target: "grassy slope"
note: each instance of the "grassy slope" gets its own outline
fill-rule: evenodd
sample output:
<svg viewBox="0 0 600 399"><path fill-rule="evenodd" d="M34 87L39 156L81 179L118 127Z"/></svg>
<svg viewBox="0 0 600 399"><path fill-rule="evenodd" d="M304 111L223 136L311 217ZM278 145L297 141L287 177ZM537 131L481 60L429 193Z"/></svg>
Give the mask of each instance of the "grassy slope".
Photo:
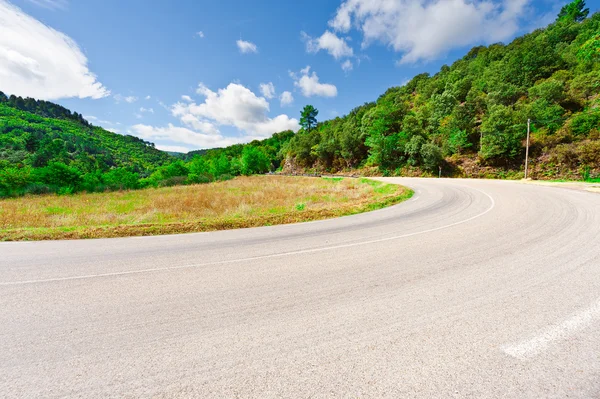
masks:
<svg viewBox="0 0 600 399"><path fill-rule="evenodd" d="M353 214L376 209L398 203L412 196L412 191L402 187L363 179L320 179L300 177L266 176L250 176L219 183L95 194L82 194L67 196L52 195L0 200L0 240L28 240L90 238L167 234L206 231L290 223L321 219Z"/></svg>

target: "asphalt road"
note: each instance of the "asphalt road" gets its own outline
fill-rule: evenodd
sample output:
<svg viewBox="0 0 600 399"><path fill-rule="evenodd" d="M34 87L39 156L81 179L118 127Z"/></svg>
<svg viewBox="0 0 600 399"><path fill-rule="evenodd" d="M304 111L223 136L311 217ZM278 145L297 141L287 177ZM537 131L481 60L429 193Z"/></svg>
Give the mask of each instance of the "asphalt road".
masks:
<svg viewBox="0 0 600 399"><path fill-rule="evenodd" d="M411 201L379 211L327 221L233 231L157 237L30 243L0 243L0 397L171 398L272 398L470 397L479 398L600 397L600 194L507 182L430 179L387 179L412 187L417 192Z"/></svg>

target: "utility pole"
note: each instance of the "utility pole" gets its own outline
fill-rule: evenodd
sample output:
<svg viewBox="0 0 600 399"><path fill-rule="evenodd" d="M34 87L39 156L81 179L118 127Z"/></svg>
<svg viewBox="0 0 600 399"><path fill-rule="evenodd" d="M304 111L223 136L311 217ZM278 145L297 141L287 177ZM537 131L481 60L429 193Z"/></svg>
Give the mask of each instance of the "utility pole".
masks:
<svg viewBox="0 0 600 399"><path fill-rule="evenodd" d="M483 137L483 133L480 128L480 152L482 149L482 143Z"/></svg>
<svg viewBox="0 0 600 399"><path fill-rule="evenodd" d="M528 177L528 160L529 156L530 136L530 124L531 120L529 119L528 118L527 125L527 137L526 150L525 167L524 178L527 179Z"/></svg>

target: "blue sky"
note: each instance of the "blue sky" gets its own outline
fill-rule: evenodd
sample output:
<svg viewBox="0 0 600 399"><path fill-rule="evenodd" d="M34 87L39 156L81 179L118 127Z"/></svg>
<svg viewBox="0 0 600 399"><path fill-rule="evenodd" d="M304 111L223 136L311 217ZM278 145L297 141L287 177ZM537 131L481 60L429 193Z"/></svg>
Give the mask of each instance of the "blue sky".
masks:
<svg viewBox="0 0 600 399"><path fill-rule="evenodd" d="M6 93L51 100L83 114L93 123L122 134L132 134L156 143L159 149L182 151L220 146L267 137L280 129L297 129L300 109L309 102L320 110L319 120L343 115L356 106L375 99L389 87L401 85L420 72L435 73L441 65L451 63L475 45L509 41L516 36L551 22L563 3L552 0L306 0L301 2L264 0L259 1L127 0L78 1L73 0L0 0L0 89ZM592 11L599 10L597 1L587 1Z"/></svg>

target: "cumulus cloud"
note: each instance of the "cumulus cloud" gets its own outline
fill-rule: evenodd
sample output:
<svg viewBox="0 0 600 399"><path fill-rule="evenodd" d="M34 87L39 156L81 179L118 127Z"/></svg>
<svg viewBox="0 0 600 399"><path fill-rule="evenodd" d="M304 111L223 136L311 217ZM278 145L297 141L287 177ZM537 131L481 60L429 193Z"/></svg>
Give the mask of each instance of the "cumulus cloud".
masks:
<svg viewBox="0 0 600 399"><path fill-rule="evenodd" d="M326 97L333 97L337 96L337 88L335 85L326 83L320 83L318 76L314 71L310 74L310 65L300 71L300 76L292 72L289 74L294 80L294 85L299 88L305 97L319 96Z"/></svg>
<svg viewBox="0 0 600 399"><path fill-rule="evenodd" d="M138 110L142 113L152 113L153 115L154 111L153 108L146 108L142 107Z"/></svg>
<svg viewBox="0 0 600 399"><path fill-rule="evenodd" d="M199 31L196 33L196 37L197 36L200 38L204 38L205 36L203 31Z"/></svg>
<svg viewBox="0 0 600 399"><path fill-rule="evenodd" d="M240 39L236 41L237 46L240 52L244 54L249 53L257 53L258 51L257 45L251 42L247 41L245 41Z"/></svg>
<svg viewBox="0 0 600 399"><path fill-rule="evenodd" d="M73 39L47 26L23 12L22 10L5 0L0 0L0 79L2 90L10 94L33 97L38 99L53 100L72 97L97 99L108 96L110 92L98 81L96 76L88 68L88 60Z"/></svg>
<svg viewBox="0 0 600 399"><path fill-rule="evenodd" d="M284 107L292 104L294 100L292 93L289 91L284 91L280 96L280 106Z"/></svg>
<svg viewBox="0 0 600 399"><path fill-rule="evenodd" d="M183 100L187 102L193 102L193 100L190 96L186 95L183 95L181 96L182 100Z"/></svg>
<svg viewBox="0 0 600 399"><path fill-rule="evenodd" d="M148 94L145 98L145 100L150 100L151 98L150 94L149 96Z"/></svg>
<svg viewBox="0 0 600 399"><path fill-rule="evenodd" d="M260 90L264 98L271 99L275 97L275 88L272 82L268 82L270 83L261 83L260 86Z"/></svg>
<svg viewBox="0 0 600 399"><path fill-rule="evenodd" d="M486 0L482 1L458 0L441 0L423 1L401 0L344 0L338 9L333 19L328 24L336 31L345 33L354 28L363 33L363 48L374 42L379 42L403 54L400 63L409 63L432 60L442 56L451 49L481 43L490 43L510 39L519 29L519 21L526 11L530 0Z"/></svg>
<svg viewBox="0 0 600 399"><path fill-rule="evenodd" d="M215 134L219 125L236 127L248 136L259 137L266 137L276 132L287 130L299 130L298 121L283 114L271 119L268 115L270 109L268 101L263 97L259 97L249 89L240 84L230 83L227 87L214 92L204 85L200 83L197 93L205 97L204 102L199 104L193 103L176 103L171 109L172 114L177 117L186 125L202 132Z"/></svg>
<svg viewBox="0 0 600 399"><path fill-rule="evenodd" d="M157 148L167 150L174 148L172 143L176 143L179 152L186 152L194 149L222 147L239 143L243 141L243 138L235 137L225 137L219 134L209 134L199 133L184 127L179 127L169 124L165 127L157 127L141 124L137 124L131 127L131 133L136 136L149 141L154 142L166 141L168 143L157 143Z"/></svg>
<svg viewBox="0 0 600 399"><path fill-rule="evenodd" d="M350 57L354 56L353 49L346 43L345 39L339 37L334 33L327 31L323 33L323 35L317 38L312 38L304 32L300 32L306 43L306 50L310 53L316 53L323 49L336 59L344 57Z"/></svg>

